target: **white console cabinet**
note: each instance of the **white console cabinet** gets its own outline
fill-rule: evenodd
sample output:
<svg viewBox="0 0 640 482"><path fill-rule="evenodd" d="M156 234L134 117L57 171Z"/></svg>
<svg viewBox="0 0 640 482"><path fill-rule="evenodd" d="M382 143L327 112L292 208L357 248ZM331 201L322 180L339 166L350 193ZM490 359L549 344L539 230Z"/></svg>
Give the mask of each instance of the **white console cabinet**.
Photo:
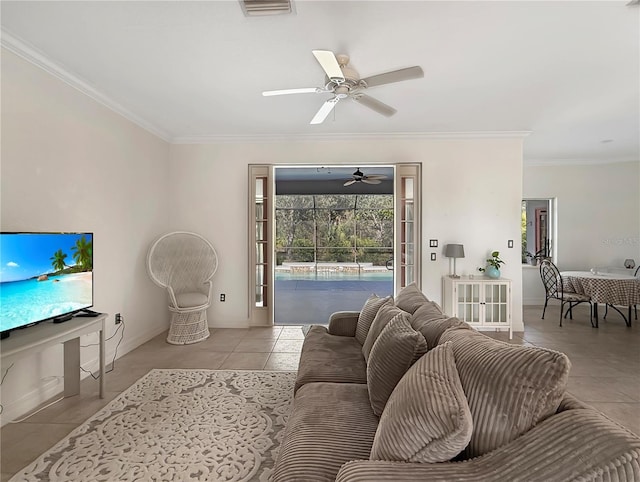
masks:
<svg viewBox="0 0 640 482"><path fill-rule="evenodd" d="M511 280L502 278L494 279L483 276L463 276L456 278L445 276L443 280L443 308L446 313L459 318L480 331L494 330L495 331L508 330L510 340L512 337L511 296Z"/></svg>

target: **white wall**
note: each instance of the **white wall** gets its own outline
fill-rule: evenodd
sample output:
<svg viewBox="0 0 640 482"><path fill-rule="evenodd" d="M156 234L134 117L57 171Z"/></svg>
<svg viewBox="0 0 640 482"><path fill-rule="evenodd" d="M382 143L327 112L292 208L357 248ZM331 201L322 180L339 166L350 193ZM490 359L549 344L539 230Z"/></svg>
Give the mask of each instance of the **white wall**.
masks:
<svg viewBox="0 0 640 482"><path fill-rule="evenodd" d="M95 310L110 313L107 336L115 330L113 314L121 312L126 322L126 336L118 350L119 357L168 327L168 317L164 292L149 281L145 267L146 252L152 240L167 230L170 191L168 178L169 148L168 144L12 53L2 49L1 230L6 231L92 231L94 235ZM36 357L19 361L11 368L2 385L3 423L20 415L61 390L62 386L55 377L62 375L62 347L54 347ZM95 366L96 348L82 348L82 366ZM110 362L117 337L108 343L107 356ZM80 344L97 341L97 335L89 335Z"/></svg>
<svg viewBox="0 0 640 482"><path fill-rule="evenodd" d="M172 205L171 218L181 221L180 229L193 230L207 237L215 246L220 259L220 265L215 277L215 300L224 292L227 302L214 302L208 313L211 326L239 327L248 326L247 294L247 229L248 165L261 163L284 164L386 164L402 162L423 162L423 290L432 300L441 301L441 277L448 272L448 259L441 256L446 243L464 243L466 257L457 261L458 274L474 274L492 250L499 250L506 264L502 270L503 276L513 279L514 330L522 330L520 232L520 208L522 196L522 139L368 140L191 145L172 145L170 175L176 196ZM428 239L438 239L439 247L433 250L428 247ZM431 263L429 255L434 250L439 259ZM514 249L507 249L508 239L514 240Z"/></svg>
<svg viewBox="0 0 640 482"><path fill-rule="evenodd" d="M227 303L215 302L208 312L211 326L248 326L247 303L247 165L254 163L293 164L387 164L403 162L423 162L423 290L434 300L441 301L441 276L448 273L448 260L441 255L447 242L464 243L466 258L457 261L459 274L473 274L492 250L498 249L506 263L502 276L513 279L514 330L522 330L520 242L520 201L522 197L522 138L365 140L191 145L169 145L34 66L2 50L2 143L0 228L7 231L94 231L95 309L124 315L128 333L118 352L120 356L168 327L165 294L148 280L144 264L147 248L159 234L176 229L199 231L214 243L221 259L216 279L216 301L220 292L227 293ZM59 378L62 373L61 347L55 347L32 359L20 361L10 371L2 387L3 421L13 419L61 390ZM82 364L95 367L96 349L83 347ZM428 239L439 239L438 249L429 249ZM109 360L115 347L115 339L108 344ZM431 251L438 253L438 261L428 261ZM116 330L111 316L107 336ZM507 249L507 239L515 240L514 249Z"/></svg>
<svg viewBox="0 0 640 482"><path fill-rule="evenodd" d="M640 264L640 162L634 162L588 165L524 166L523 191L524 198L557 198L557 263L560 270L587 270L594 267L623 267L624 258L632 258ZM523 302L528 305L544 303L544 292L538 269L524 266L523 271Z"/></svg>

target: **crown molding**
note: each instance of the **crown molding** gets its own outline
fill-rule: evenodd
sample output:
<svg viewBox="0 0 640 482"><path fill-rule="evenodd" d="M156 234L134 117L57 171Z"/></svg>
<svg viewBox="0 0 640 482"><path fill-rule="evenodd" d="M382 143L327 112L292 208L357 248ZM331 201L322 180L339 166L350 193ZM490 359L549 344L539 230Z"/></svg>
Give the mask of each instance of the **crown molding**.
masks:
<svg viewBox="0 0 640 482"><path fill-rule="evenodd" d="M3 27L1 31L0 45L4 48L66 83L111 110L163 140L167 142L171 141L172 136L168 133L129 110L93 86L86 80L61 64L53 61L45 54L34 46L16 36Z"/></svg>
<svg viewBox="0 0 640 482"><path fill-rule="evenodd" d="M397 140L457 140L480 139L507 139L511 138L522 139L530 135L530 131L481 131L477 132L411 132L389 133L338 133L275 135L252 135L222 136L180 136L172 139L172 144L205 144L228 143L256 143L289 142L306 142L313 141L320 142L343 141Z"/></svg>
<svg viewBox="0 0 640 482"><path fill-rule="evenodd" d="M578 166L595 165L614 164L636 162L640 162L640 159L636 158L636 159L625 157L623 158L565 158L533 159L529 159L525 158L523 162L525 167L536 167L559 166Z"/></svg>

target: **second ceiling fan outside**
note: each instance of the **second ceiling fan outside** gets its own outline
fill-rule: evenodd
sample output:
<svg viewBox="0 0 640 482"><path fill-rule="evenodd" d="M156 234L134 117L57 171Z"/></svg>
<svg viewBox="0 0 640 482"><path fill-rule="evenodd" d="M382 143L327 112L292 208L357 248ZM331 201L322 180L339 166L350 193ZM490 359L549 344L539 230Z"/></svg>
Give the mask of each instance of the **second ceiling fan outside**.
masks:
<svg viewBox="0 0 640 482"><path fill-rule="evenodd" d="M373 174L368 176L363 173L359 168L352 174L353 179L348 180L342 185L349 186L353 184L361 182L368 184L380 184L382 180L387 178L387 175Z"/></svg>
<svg viewBox="0 0 640 482"><path fill-rule="evenodd" d="M421 67L415 66L388 72L360 79L359 74L349 66L349 55L335 55L332 51L322 50L312 50L313 54L326 74L326 81L324 87L299 88L267 91L262 92L262 96L271 96L306 93L332 93L333 97L324 102L309 124L321 124L341 99L349 98L387 117L394 115L397 111L392 107L362 92L371 87L424 77L424 73Z"/></svg>

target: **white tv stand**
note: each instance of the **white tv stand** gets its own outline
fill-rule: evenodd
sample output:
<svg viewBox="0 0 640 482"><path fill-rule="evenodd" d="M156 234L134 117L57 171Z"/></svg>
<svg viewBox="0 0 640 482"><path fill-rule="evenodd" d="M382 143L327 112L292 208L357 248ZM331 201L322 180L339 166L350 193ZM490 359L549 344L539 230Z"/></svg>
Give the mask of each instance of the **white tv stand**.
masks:
<svg viewBox="0 0 640 482"><path fill-rule="evenodd" d="M3 370L19 359L35 354L59 343L64 343L64 396L68 397L80 394L80 336L99 331L99 363L100 367L99 388L100 398L104 398L105 384L105 321L108 316L105 312L95 317L76 317L62 323L43 322L31 327L12 331L9 337L0 341L0 355Z"/></svg>

